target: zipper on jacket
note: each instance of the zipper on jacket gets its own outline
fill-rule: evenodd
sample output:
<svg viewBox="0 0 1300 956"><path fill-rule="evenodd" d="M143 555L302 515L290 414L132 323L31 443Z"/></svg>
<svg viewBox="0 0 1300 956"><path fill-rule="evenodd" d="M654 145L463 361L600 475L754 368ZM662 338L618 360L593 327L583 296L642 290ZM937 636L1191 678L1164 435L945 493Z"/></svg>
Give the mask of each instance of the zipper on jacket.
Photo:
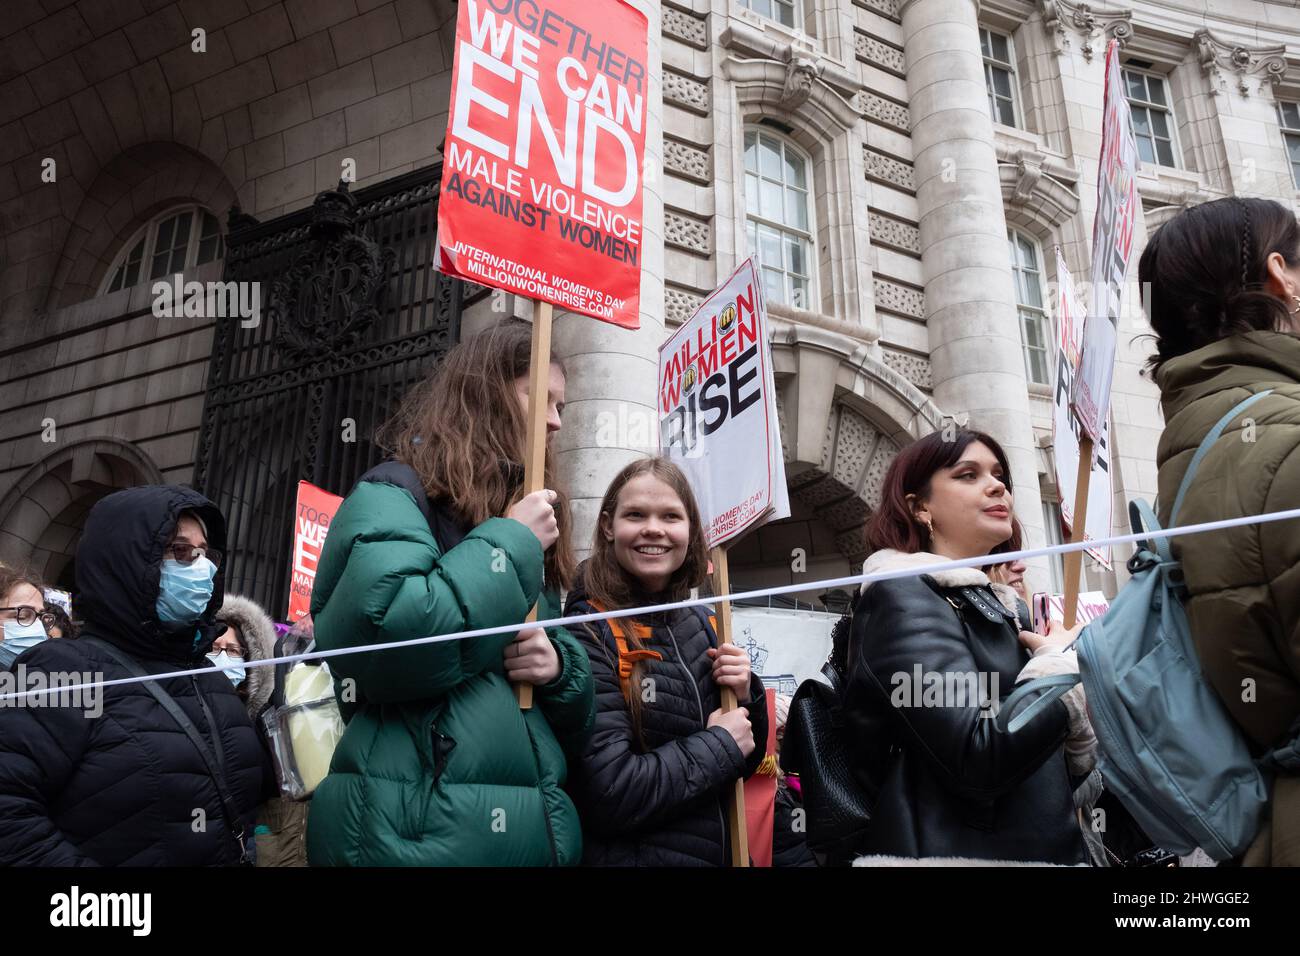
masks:
<svg viewBox="0 0 1300 956"><path fill-rule="evenodd" d="M665 627L673 644L677 661L686 674L690 685L695 692L702 730L707 728L707 721L703 709L702 698L697 684L692 673L686 665L673 631L671 625L665 621ZM726 867L728 838L727 826L719 801L715 800L715 806L722 835L721 845L723 852L722 866Z"/></svg>

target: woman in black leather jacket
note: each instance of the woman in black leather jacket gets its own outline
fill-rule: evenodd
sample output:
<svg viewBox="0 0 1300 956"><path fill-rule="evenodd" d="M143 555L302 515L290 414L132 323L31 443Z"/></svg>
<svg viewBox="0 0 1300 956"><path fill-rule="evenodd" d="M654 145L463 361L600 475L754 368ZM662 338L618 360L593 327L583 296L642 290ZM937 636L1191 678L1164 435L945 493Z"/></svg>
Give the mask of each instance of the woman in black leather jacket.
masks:
<svg viewBox="0 0 1300 956"><path fill-rule="evenodd" d="M1064 744L1088 734L1081 687L1012 734L998 732L992 718L1019 679L1078 666L1060 649L1076 635L1056 623L1047 637L1019 631L1014 592L972 567L935 574L905 576L865 585L855 608L847 647L840 649L848 677L843 703L857 780L878 796L860 864L922 858L1079 864L1086 858L1074 807ZM952 441L933 433L903 450L886 474L881 502L868 531L873 552L863 570L868 573L1004 552L1016 529L1007 460L1000 446L987 435L962 429Z"/></svg>

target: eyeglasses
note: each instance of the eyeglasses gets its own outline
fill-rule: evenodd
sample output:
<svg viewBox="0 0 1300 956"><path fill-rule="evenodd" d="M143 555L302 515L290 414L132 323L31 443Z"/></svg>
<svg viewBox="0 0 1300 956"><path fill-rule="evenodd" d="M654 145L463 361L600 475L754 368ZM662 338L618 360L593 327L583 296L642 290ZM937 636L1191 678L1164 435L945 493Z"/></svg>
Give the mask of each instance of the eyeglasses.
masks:
<svg viewBox="0 0 1300 956"><path fill-rule="evenodd" d="M170 557L183 565L188 566L198 559L205 557L215 566L219 566L223 557L222 552L214 549L197 547L187 544L176 543L168 546L164 549L165 556Z"/></svg>
<svg viewBox="0 0 1300 956"><path fill-rule="evenodd" d="M25 626L29 626L39 618L47 629L58 624L58 617L52 612L48 610L37 611L33 606L16 606L14 607L0 607L0 612L13 612L18 624Z"/></svg>

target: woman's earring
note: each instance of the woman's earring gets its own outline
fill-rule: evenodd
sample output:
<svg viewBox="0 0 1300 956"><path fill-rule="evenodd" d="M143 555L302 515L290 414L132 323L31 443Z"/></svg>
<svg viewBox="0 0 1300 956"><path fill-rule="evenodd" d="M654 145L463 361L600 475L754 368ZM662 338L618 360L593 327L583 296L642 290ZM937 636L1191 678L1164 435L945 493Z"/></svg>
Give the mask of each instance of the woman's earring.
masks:
<svg viewBox="0 0 1300 956"><path fill-rule="evenodd" d="M1296 309L1292 310L1288 310L1288 314L1295 316L1294 315L1300 314L1300 295L1292 295L1291 297L1293 301L1295 301L1297 305Z"/></svg>

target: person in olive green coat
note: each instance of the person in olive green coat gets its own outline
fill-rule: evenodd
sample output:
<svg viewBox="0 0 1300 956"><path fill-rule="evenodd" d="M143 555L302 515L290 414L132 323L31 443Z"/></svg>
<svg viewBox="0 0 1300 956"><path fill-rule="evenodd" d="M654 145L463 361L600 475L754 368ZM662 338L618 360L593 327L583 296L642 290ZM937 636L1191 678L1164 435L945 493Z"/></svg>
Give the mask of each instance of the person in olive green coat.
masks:
<svg viewBox="0 0 1300 956"><path fill-rule="evenodd" d="M330 657L347 728L309 810L307 845L311 865L573 865L582 858L581 830L575 808L564 790L568 757L578 756L594 724L594 692L587 655L569 632L531 628L521 632ZM470 338L450 352L380 437L394 458L363 476L331 522L315 578L311 606L319 648L357 647L522 622L536 602L540 619L559 616L556 589L573 571L564 496L553 489L519 497L530 344L529 327L513 321ZM558 430L564 385L563 367L557 363L550 368L549 431ZM534 684L534 706L521 711L511 681Z"/></svg>
<svg viewBox="0 0 1300 956"><path fill-rule="evenodd" d="M1274 201L1230 198L1197 206L1174 217L1152 237L1140 261L1139 278L1149 293L1148 315L1158 338L1158 353L1150 362L1160 389L1166 425L1157 449L1159 518L1166 525L1179 485L1197 447L1221 416L1250 394L1272 390L1232 424L1202 461L1178 516L1179 526L1300 508L1300 229L1293 213ZM1172 538L1173 554L1181 559L1188 590L1188 620L1204 672L1236 722L1259 752L1281 746L1296 738L1300 716L1300 519ZM1283 772L1274 781L1270 820L1245 856L1246 865L1300 865L1300 776Z"/></svg>

